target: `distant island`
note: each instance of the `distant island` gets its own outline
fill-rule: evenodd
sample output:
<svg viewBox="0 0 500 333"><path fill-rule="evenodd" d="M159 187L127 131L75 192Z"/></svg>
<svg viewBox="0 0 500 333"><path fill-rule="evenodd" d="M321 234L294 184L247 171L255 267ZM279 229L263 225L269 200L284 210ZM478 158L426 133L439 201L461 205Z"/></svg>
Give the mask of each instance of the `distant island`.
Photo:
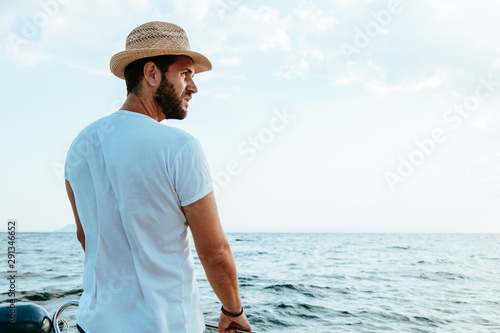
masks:
<svg viewBox="0 0 500 333"><path fill-rule="evenodd" d="M76 224L71 224L57 230L53 231L57 233L67 232L72 233L76 233Z"/></svg>

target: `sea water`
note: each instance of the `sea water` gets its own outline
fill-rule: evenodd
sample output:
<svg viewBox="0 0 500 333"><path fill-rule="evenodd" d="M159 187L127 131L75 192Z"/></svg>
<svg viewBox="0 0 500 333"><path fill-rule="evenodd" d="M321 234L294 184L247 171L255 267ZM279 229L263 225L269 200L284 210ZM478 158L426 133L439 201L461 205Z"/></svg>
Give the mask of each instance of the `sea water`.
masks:
<svg viewBox="0 0 500 333"><path fill-rule="evenodd" d="M259 332L448 332L500 332L500 234L320 234L232 233L228 235L238 268L241 294L245 310L255 330ZM83 252L74 234L65 233L17 233L16 238L16 302L34 302L44 307L52 314L63 302L78 298L82 291L81 284ZM206 320L217 321L221 305L212 291L194 251L196 273ZM7 271L7 233L1 233L0 266L5 275ZM7 279L2 276L0 303L9 303ZM62 314L70 324L74 324L74 310Z"/></svg>

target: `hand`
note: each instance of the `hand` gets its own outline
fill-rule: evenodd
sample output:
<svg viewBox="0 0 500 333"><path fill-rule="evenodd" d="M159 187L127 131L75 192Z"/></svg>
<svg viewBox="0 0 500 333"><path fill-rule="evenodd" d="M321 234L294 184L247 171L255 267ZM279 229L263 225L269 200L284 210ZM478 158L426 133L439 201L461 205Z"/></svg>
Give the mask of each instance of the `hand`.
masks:
<svg viewBox="0 0 500 333"><path fill-rule="evenodd" d="M252 332L252 328L245 314L244 313L238 317L234 317L228 316L223 313L221 313L219 321L219 333L236 333L236 329Z"/></svg>

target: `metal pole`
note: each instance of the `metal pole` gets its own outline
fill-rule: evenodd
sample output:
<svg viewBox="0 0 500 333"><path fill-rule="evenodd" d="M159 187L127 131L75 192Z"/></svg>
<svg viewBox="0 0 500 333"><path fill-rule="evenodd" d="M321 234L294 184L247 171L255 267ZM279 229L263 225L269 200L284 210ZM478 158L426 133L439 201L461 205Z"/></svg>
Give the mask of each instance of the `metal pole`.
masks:
<svg viewBox="0 0 500 333"><path fill-rule="evenodd" d="M52 319L53 329L55 333L60 333L60 330L58 324L61 313L67 308L71 306L78 306L80 302L76 301L67 301L60 306L54 314Z"/></svg>

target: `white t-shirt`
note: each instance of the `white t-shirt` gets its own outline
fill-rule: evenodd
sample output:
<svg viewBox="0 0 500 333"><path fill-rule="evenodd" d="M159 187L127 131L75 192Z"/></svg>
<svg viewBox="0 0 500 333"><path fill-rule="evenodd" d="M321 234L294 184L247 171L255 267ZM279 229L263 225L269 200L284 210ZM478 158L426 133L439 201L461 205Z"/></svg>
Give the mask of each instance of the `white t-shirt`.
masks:
<svg viewBox="0 0 500 333"><path fill-rule="evenodd" d="M77 315L77 322L86 333L105 332L143 332L160 333L203 332L205 326L199 300L198 290L193 272L193 261L188 236L186 219L181 208L202 198L213 190L209 169L199 142L184 131L164 125L145 115L124 110L120 110L91 124L80 133L71 145L66 159L65 177L73 188L78 213L84 230L86 243L83 279L83 290Z"/></svg>

